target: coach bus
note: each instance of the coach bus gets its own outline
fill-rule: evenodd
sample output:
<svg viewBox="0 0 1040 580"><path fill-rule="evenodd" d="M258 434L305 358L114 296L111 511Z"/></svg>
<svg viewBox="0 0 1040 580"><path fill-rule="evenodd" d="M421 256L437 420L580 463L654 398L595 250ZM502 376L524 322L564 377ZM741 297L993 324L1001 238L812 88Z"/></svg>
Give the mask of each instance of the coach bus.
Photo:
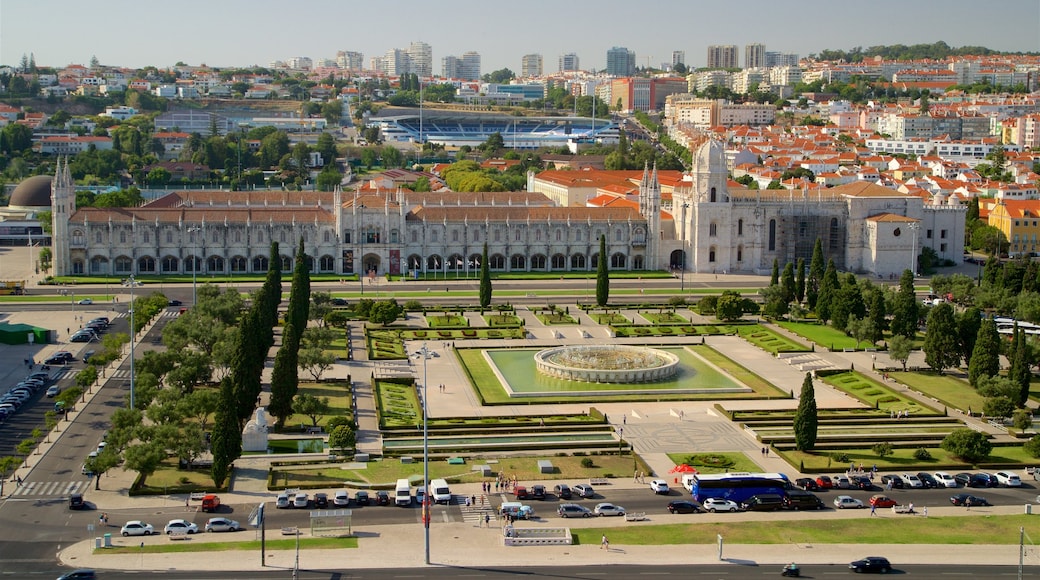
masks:
<svg viewBox="0 0 1040 580"><path fill-rule="evenodd" d="M783 496L791 486L787 476L781 473L762 473L732 472L720 474L694 474L688 475L687 486L694 498L700 503L709 498L723 498L739 503L754 495L763 494L777 494Z"/></svg>

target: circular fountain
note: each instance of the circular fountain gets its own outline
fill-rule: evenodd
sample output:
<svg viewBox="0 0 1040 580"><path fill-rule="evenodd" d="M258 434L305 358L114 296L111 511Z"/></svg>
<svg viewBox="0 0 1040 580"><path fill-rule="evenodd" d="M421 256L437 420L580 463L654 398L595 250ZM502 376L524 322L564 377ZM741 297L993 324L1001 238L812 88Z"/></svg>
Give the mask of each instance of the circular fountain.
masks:
<svg viewBox="0 0 1040 580"><path fill-rule="evenodd" d="M576 345L572 346L556 347L539 351L534 357L537 370L546 375L561 379L598 383L635 383L656 381L666 379L677 373L679 369L679 358L671 353L647 347L624 345Z"/></svg>

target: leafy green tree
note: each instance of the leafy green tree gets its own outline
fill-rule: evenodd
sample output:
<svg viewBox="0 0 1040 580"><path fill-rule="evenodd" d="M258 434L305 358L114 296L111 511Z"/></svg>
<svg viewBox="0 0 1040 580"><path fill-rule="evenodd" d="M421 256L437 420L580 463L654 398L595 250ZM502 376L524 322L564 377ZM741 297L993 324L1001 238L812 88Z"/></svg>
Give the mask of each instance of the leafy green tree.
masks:
<svg viewBox="0 0 1040 580"><path fill-rule="evenodd" d="M329 437L329 446L334 449L345 452L353 450L356 444L356 434L354 430L350 425L343 424L337 426L331 430Z"/></svg>
<svg viewBox="0 0 1040 580"><path fill-rule="evenodd" d="M1023 447L1027 454L1034 458L1040 458L1040 435L1035 435L1025 443Z"/></svg>
<svg viewBox="0 0 1040 580"><path fill-rule="evenodd" d="M795 294L795 298L798 303L802 303L805 298L806 284L806 264L804 258L799 258L796 267Z"/></svg>
<svg viewBox="0 0 1040 580"><path fill-rule="evenodd" d="M372 305L368 320L376 324L385 325L391 324L399 318L403 312L403 308L394 299L377 302Z"/></svg>
<svg viewBox="0 0 1040 580"><path fill-rule="evenodd" d="M721 296L717 297L713 311L715 315L719 320L726 321L734 321L739 319L745 314L754 313L758 313L758 305L751 299L745 298L735 291L731 290L725 290Z"/></svg>
<svg viewBox="0 0 1040 580"><path fill-rule="evenodd" d="M997 375L1000 369L999 355L1000 351L1000 339L995 322L992 318L987 318L980 325L968 365L968 380L973 387L978 388L980 379Z"/></svg>
<svg viewBox="0 0 1040 580"><path fill-rule="evenodd" d="M793 428L795 437L796 449L803 451L811 451L815 446L818 428L818 411L816 402L812 377L810 373L806 373L799 398L799 404L793 422Z"/></svg>
<svg viewBox="0 0 1040 580"><path fill-rule="evenodd" d="M293 403L293 411L297 414L308 416L312 421L312 425L316 427L320 419L325 415L329 414L331 409L328 397L317 397L308 393L302 393L297 395Z"/></svg>
<svg viewBox="0 0 1040 580"><path fill-rule="evenodd" d="M606 247L605 236L601 235L599 242L599 250L597 266L596 299L598 307L604 307L608 304L609 298L609 273L606 252Z"/></svg>
<svg viewBox="0 0 1040 580"><path fill-rule="evenodd" d="M1012 422L1014 427L1022 431L1028 430L1033 425L1033 415L1031 409L1023 409L1015 409L1012 415Z"/></svg>
<svg viewBox="0 0 1040 580"><path fill-rule="evenodd" d="M893 447L891 443L887 442L877 442L872 447L872 451L880 458L885 458L893 453Z"/></svg>
<svg viewBox="0 0 1040 580"><path fill-rule="evenodd" d="M100 480L103 475L120 464L123 460L115 450L107 447L94 457L88 457L84 462L84 467L90 472L94 474L95 482L95 490L100 490Z"/></svg>
<svg viewBox="0 0 1040 580"><path fill-rule="evenodd" d="M763 297L763 303L762 310L763 314L775 319L782 319L790 312L790 303L786 301L781 286L777 284L768 286L759 290L759 294Z"/></svg>
<svg viewBox="0 0 1040 580"><path fill-rule="evenodd" d="M953 431L943 439L941 445L942 449L970 463L976 463L989 456L992 450L992 445L986 434L967 428L960 428Z"/></svg>
<svg viewBox="0 0 1040 580"><path fill-rule="evenodd" d="M856 347L858 348L860 343L871 338L874 334L874 321L870 318L858 318L854 316L849 318L845 332L857 340Z"/></svg>
<svg viewBox="0 0 1040 580"><path fill-rule="evenodd" d="M919 308L914 289L914 278L911 270L904 270L900 280L900 287L893 305L892 319L890 323L890 328L893 335L901 335L912 340L916 337L919 315Z"/></svg>
<svg viewBox="0 0 1040 580"><path fill-rule="evenodd" d="M905 372L908 359L912 349L912 341L904 336L895 334L889 342L889 348L888 355L894 360L901 363L903 369Z"/></svg>
<svg viewBox="0 0 1040 580"><path fill-rule="evenodd" d="M849 273L840 287L834 294L835 298L831 302L832 327L845 331L851 318L863 318L867 312L863 299L863 294L854 275Z"/></svg>
<svg viewBox="0 0 1040 580"><path fill-rule="evenodd" d="M124 464L126 468L137 472L146 477L152 474L156 471L167 456L166 448L157 440L150 440L129 446L123 451Z"/></svg>
<svg viewBox="0 0 1040 580"><path fill-rule="evenodd" d="M1014 401L1010 397L1000 396L998 397L988 397L984 399L983 408L983 413L990 417L1009 417L1014 411L1016 406Z"/></svg>
<svg viewBox="0 0 1040 580"><path fill-rule="evenodd" d="M320 381L324 373L334 365L336 359L334 355L320 348L312 347L303 348L299 351L298 360L299 367L309 373L315 381Z"/></svg>
<svg viewBox="0 0 1040 580"><path fill-rule="evenodd" d="M957 366L961 360L958 340L956 323L952 306L947 303L943 303L931 309L927 319L927 331L923 347L926 363L941 374L948 368Z"/></svg>
<svg viewBox="0 0 1040 580"><path fill-rule="evenodd" d="M821 285L825 271L825 264L823 256L821 239L817 238L815 242L809 268L809 276L806 287L806 300L810 309L815 309Z"/></svg>
<svg viewBox="0 0 1040 580"><path fill-rule="evenodd" d="M979 330L982 325L982 319L980 310L975 307L969 307L962 312L957 316L958 332L958 337L960 342L962 358L970 367L970 363Z"/></svg>
<svg viewBox="0 0 1040 580"><path fill-rule="evenodd" d="M242 449L241 428L239 420L238 407L231 379L226 379L221 383L220 398L214 422L214 428L211 438L211 450L213 457L213 464L211 473L213 481L216 487L223 487L229 475L232 462L241 456Z"/></svg>
<svg viewBox="0 0 1040 580"><path fill-rule="evenodd" d="M486 242L483 245L480 267L479 301L481 308L486 308L490 305L492 297L492 289L488 258L488 246Z"/></svg>
<svg viewBox="0 0 1040 580"><path fill-rule="evenodd" d="M311 302L309 310L309 319L317 321L320 327L324 327L326 323L326 316L333 310L332 305L332 298L331 293L316 291L310 295ZM304 332L305 335L311 327L309 327Z"/></svg>

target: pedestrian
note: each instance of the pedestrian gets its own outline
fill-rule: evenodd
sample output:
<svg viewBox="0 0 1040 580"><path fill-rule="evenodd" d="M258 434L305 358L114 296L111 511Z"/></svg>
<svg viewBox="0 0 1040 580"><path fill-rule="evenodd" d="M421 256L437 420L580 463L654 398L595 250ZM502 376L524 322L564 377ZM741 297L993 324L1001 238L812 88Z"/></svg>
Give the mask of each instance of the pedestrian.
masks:
<svg viewBox="0 0 1040 580"><path fill-rule="evenodd" d="M970 511L971 503L971 498L969 497L965 499L964 504L966 508L967 511Z"/></svg>
<svg viewBox="0 0 1040 580"><path fill-rule="evenodd" d="M922 511L923 513L923 517L927 518L928 516L928 508L929 507L925 506Z"/></svg>
<svg viewBox="0 0 1040 580"><path fill-rule="evenodd" d="M681 410L679 412L679 418L681 422L684 418L684 412L685 411Z"/></svg>
<svg viewBox="0 0 1040 580"><path fill-rule="evenodd" d="M634 482L638 482L639 480L639 474L638 470L635 470L633 476L633 480Z"/></svg>
<svg viewBox="0 0 1040 580"><path fill-rule="evenodd" d="M104 514L102 513L103 514L99 514L99 525L105 524L104 523Z"/></svg>
<svg viewBox="0 0 1040 580"><path fill-rule="evenodd" d="M495 484L495 492L497 493L499 490L500 485L500 481L496 480Z"/></svg>
<svg viewBox="0 0 1040 580"><path fill-rule="evenodd" d="M623 415L623 425L627 425L627 413Z"/></svg>
<svg viewBox="0 0 1040 580"><path fill-rule="evenodd" d="M20 476L16 476L16 482L17 486L21 486L22 484L22 479Z"/></svg>
<svg viewBox="0 0 1040 580"><path fill-rule="evenodd" d="M873 502L871 502L870 516L876 516L876 504Z"/></svg>
<svg viewBox="0 0 1040 580"><path fill-rule="evenodd" d="M490 528L490 515L485 513L484 518L484 526Z"/></svg>
<svg viewBox="0 0 1040 580"><path fill-rule="evenodd" d="M470 507L471 505L471 501L469 497L467 497L466 500L466 507Z"/></svg>
<svg viewBox="0 0 1040 580"><path fill-rule="evenodd" d="M476 497L475 495L471 495L470 500L471 500L470 503L471 505L475 505L476 503Z"/></svg>
<svg viewBox="0 0 1040 580"><path fill-rule="evenodd" d="M190 508L190 496L185 499L185 508L187 512Z"/></svg>
<svg viewBox="0 0 1040 580"><path fill-rule="evenodd" d="M606 536L607 535L603 535L601 539L601 549L605 549L609 552L609 542Z"/></svg>
<svg viewBox="0 0 1040 580"><path fill-rule="evenodd" d="M908 510L907 513L909 514L913 514L917 513L914 511L914 506L913 502L910 502L908 506Z"/></svg>

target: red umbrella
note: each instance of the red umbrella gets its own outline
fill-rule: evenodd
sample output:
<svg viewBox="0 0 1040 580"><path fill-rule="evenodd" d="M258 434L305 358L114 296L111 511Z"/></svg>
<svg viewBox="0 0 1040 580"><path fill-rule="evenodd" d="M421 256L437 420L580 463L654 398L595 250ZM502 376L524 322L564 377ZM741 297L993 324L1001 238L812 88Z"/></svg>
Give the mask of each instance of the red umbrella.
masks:
<svg viewBox="0 0 1040 580"><path fill-rule="evenodd" d="M685 463L673 467L670 471L672 473L695 473L698 471L692 467Z"/></svg>

